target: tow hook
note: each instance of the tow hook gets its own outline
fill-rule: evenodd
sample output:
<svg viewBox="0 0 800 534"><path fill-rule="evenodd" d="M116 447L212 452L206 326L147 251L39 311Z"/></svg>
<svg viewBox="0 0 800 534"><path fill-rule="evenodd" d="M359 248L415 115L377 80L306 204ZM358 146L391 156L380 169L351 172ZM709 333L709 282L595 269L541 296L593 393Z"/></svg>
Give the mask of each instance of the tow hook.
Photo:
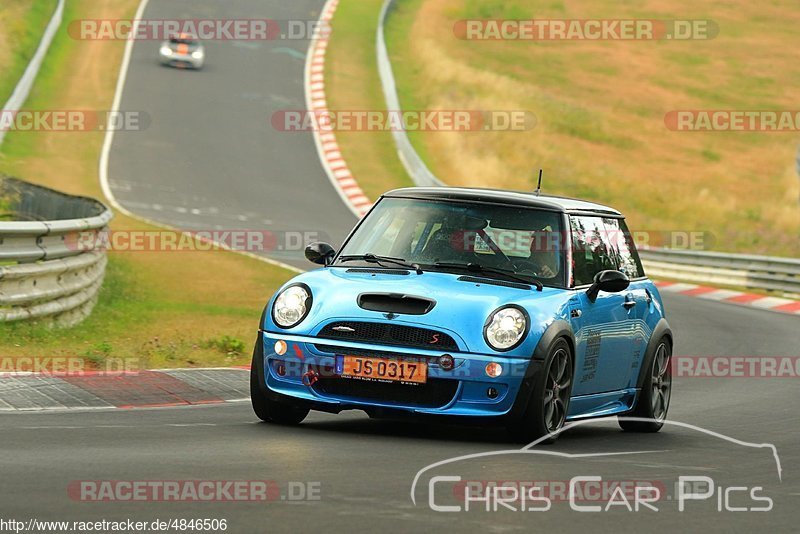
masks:
<svg viewBox="0 0 800 534"><path fill-rule="evenodd" d="M303 384L309 387L313 385L317 382L319 377L316 371L311 368L309 371L302 375L301 379Z"/></svg>

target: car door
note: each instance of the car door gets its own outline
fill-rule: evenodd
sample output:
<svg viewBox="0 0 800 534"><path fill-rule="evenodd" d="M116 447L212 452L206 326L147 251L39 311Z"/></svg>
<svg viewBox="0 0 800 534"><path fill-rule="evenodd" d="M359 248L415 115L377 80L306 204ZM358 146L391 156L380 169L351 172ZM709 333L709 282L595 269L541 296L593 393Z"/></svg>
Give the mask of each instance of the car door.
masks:
<svg viewBox="0 0 800 534"><path fill-rule="evenodd" d="M570 301L572 326L576 336L575 381L572 394L578 396L617 391L629 387L634 350L634 327L637 310L633 291L627 290L617 293L600 292L593 302L586 291L599 271L619 268L605 222L600 216L570 216L572 240L573 285L577 291Z"/></svg>
<svg viewBox="0 0 800 534"><path fill-rule="evenodd" d="M631 235L623 219L604 219L607 230L612 253L619 270L625 273L631 281L630 285L627 291L629 302L634 302L629 311L629 318L633 323L632 353L628 387L636 387L640 369L646 346L650 336L650 328L647 323L648 316L653 298L649 288L650 283L647 279Z"/></svg>

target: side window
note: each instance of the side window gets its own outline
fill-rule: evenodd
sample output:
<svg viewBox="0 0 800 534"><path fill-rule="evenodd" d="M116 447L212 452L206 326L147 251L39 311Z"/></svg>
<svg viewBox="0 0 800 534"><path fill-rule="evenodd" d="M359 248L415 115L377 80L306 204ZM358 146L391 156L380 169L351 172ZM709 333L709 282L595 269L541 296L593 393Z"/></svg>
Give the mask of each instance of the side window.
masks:
<svg viewBox="0 0 800 534"><path fill-rule="evenodd" d="M589 216L571 216L570 220L572 236L573 276L575 286L591 284L596 274L602 270L617 269L617 263L608 238L608 232L602 218Z"/></svg>
<svg viewBox="0 0 800 534"><path fill-rule="evenodd" d="M637 251L636 250L632 237L623 219L604 219L612 251L615 258L618 269L624 273L631 279L639 278L644 276L644 271Z"/></svg>

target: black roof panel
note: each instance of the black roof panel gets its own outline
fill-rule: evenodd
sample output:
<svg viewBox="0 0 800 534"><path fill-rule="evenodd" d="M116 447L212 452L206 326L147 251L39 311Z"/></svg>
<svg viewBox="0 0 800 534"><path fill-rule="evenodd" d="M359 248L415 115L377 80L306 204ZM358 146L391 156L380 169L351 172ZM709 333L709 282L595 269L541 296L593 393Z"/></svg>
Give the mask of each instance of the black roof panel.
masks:
<svg viewBox="0 0 800 534"><path fill-rule="evenodd" d="M524 192L482 188L440 187L410 187L390 191L384 194L384 197L476 201L494 203L520 205L570 213L579 212L604 214L618 217L622 216L620 212L612 208L599 204L587 201L563 197L544 195L538 196L531 192Z"/></svg>

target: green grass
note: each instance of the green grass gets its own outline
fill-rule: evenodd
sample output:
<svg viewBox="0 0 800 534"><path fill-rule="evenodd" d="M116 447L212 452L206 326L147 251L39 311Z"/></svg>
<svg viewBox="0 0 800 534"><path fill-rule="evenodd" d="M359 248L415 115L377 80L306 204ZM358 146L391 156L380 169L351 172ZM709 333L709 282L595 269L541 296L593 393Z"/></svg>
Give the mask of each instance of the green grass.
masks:
<svg viewBox="0 0 800 534"><path fill-rule="evenodd" d="M327 51L325 80L328 105L331 110L387 110L378 74L375 47L375 31L382 0L343 0L339 5L332 24L333 31ZM397 156L391 132L336 132L337 141L352 173L368 197L374 199L389 189L413 185Z"/></svg>
<svg viewBox="0 0 800 534"><path fill-rule="evenodd" d="M470 2L465 4L459 14L460 18L467 19L477 18L494 19L530 19L535 17L535 10L529 5L509 2L505 0L484 0L479 2Z"/></svg>
<svg viewBox="0 0 800 534"><path fill-rule="evenodd" d="M402 2L396 2L395 7L389 16L391 23L386 25L385 32L385 38L392 62L396 85L402 108L406 110L426 110L426 104L423 99L417 97L417 92L410 86L420 78L421 70L417 58L407 56L399 57L391 55L392 50L405 45L404 40L410 32L414 19L413 15L421 4L423 0L409 0ZM422 138L422 133L417 131L408 132L408 137L413 147L424 161L431 162L432 156L428 152L428 148ZM459 88L450 88L457 91Z"/></svg>
<svg viewBox="0 0 800 534"><path fill-rule="evenodd" d="M5 104L23 73L36 50L45 28L51 17L57 4L57 0L3 0L0 10L0 25L3 29L2 33L5 37L7 43L0 43L0 46L7 47L0 63L0 70L3 74L0 78L0 105ZM19 16L21 10L22 16Z"/></svg>
<svg viewBox="0 0 800 534"><path fill-rule="evenodd" d="M66 31L67 22L79 16L76 5L72 2L66 2L64 12L64 20L59 31L55 36L40 68L38 75L24 106L26 109L37 110L56 109L52 105L63 88L62 70L75 54L75 48L79 43L71 38ZM0 147L0 169L12 169L8 174L13 176L13 164L39 152L39 136L33 135L29 132L18 132L12 131L7 133L4 142ZM115 76L110 69L107 75Z"/></svg>
<svg viewBox="0 0 800 534"><path fill-rule="evenodd" d="M188 298L183 302L174 296L148 287L148 274L137 272L129 262L112 254L98 301L91 315L81 323L71 328L53 328L47 321L0 323L0 355L7 357L22 356L79 357L89 362L90 367L99 367L108 360L121 360L135 363L136 367L147 368L205 365L213 366L242 365L249 363L259 309L248 302L238 305L197 304ZM181 331L159 327L171 317L190 317L203 324L203 328L189 326ZM225 326L221 328L214 325L216 321Z"/></svg>

